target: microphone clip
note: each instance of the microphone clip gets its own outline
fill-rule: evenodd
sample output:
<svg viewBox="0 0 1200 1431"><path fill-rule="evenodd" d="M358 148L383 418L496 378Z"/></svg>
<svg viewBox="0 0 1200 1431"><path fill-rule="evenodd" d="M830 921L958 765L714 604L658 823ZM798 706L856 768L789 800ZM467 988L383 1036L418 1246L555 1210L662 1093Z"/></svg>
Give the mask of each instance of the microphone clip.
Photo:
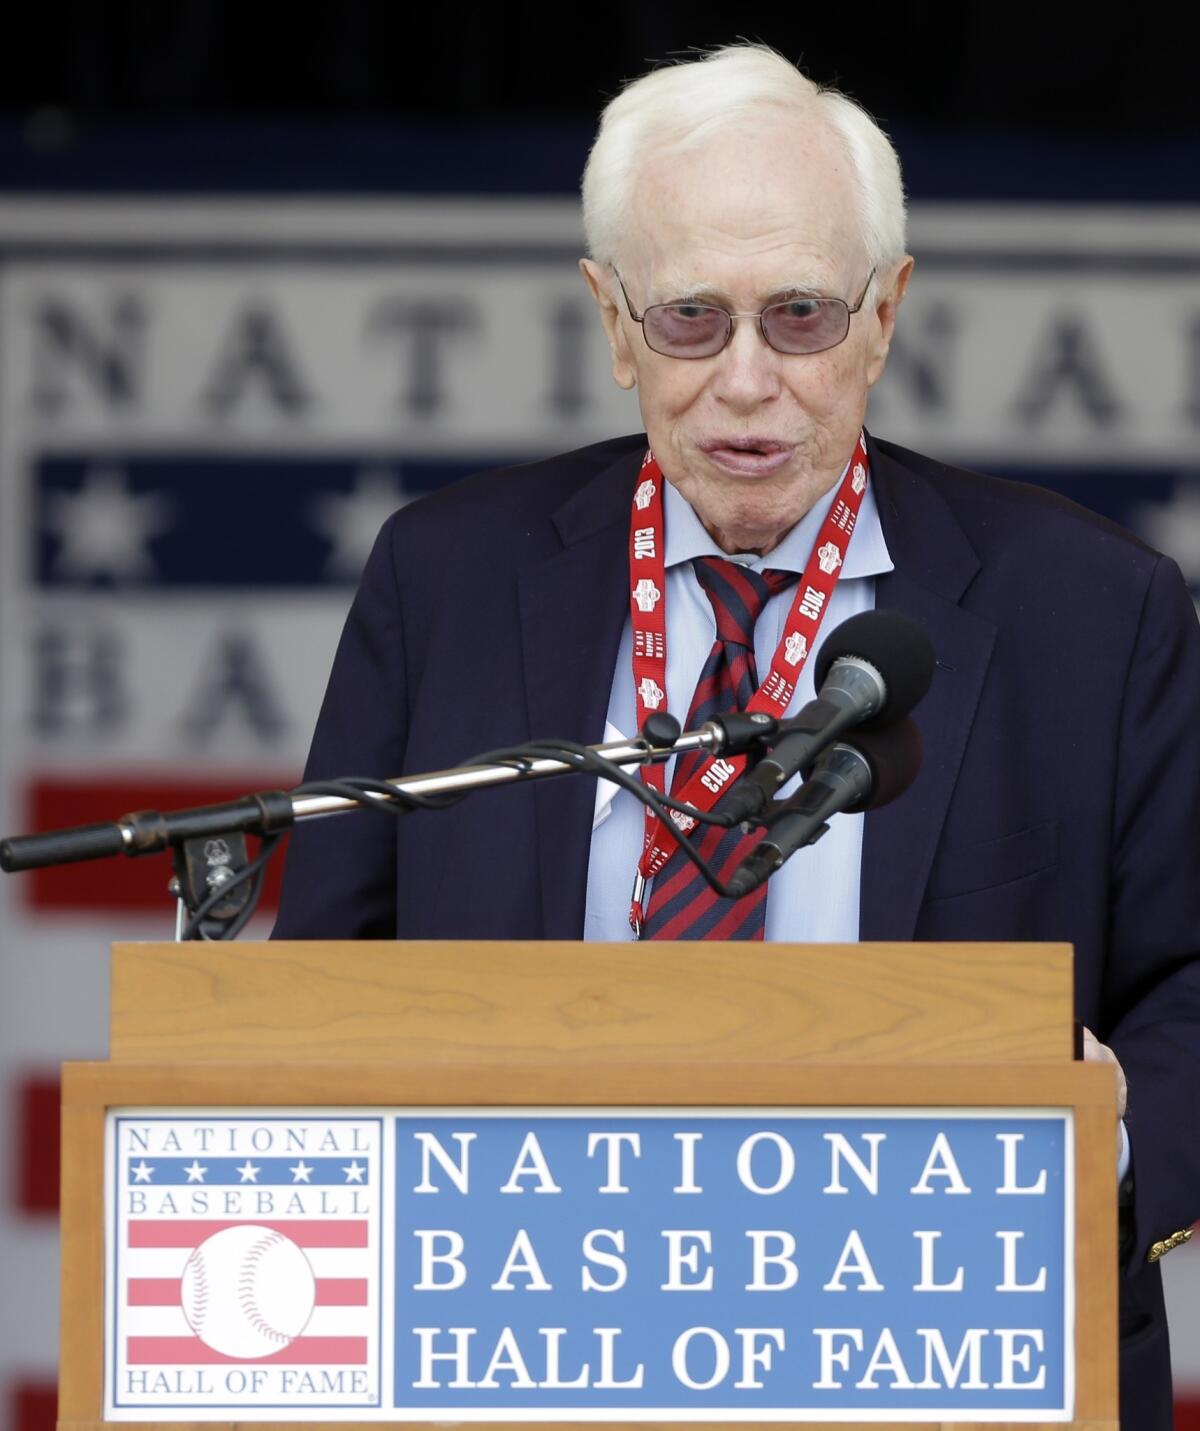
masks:
<svg viewBox="0 0 1200 1431"><path fill-rule="evenodd" d="M706 722L705 728L715 730L719 739L717 753L724 756L747 755L753 765L765 752L768 744L777 734L780 723L776 718L765 712L726 712L715 715Z"/></svg>

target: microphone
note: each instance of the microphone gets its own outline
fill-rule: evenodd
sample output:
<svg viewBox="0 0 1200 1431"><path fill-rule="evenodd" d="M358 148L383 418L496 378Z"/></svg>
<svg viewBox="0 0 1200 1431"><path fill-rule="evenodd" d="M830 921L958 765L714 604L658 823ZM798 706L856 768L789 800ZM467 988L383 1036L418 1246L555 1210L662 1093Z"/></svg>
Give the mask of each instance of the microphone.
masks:
<svg viewBox="0 0 1200 1431"><path fill-rule="evenodd" d="M883 727L907 715L926 693L931 682L935 663L933 648L922 626L897 611L871 610L850 618L831 632L818 653L815 670L817 697L780 726L780 734L769 753L731 789L717 808L737 823L756 817L773 796L794 774L811 766L821 753L851 727Z"/></svg>
<svg viewBox="0 0 1200 1431"><path fill-rule="evenodd" d="M836 744L820 758L811 775L796 794L769 815L766 835L744 859L728 881L730 897L738 898L755 890L797 850L818 841L828 830L827 821L837 813L852 813L885 805L908 789L920 768L923 750L919 730L908 716L884 728L856 731L852 739Z"/></svg>

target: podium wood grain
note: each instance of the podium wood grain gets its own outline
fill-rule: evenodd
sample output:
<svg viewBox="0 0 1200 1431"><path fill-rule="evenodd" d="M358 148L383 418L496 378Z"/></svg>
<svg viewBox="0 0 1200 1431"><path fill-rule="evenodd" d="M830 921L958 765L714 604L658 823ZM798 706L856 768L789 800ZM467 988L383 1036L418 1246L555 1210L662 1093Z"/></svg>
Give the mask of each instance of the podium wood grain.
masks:
<svg viewBox="0 0 1200 1431"><path fill-rule="evenodd" d="M826 945L497 943L464 945L435 942L124 944L113 947L112 1058L120 1060L243 1060L253 1052L294 1061L394 1061L398 1055L469 1063L504 1056L527 1061L753 1059L819 1063L957 1062L968 1063L1051 1062L1071 1057L1072 977L1069 946L1042 944L858 944Z"/></svg>

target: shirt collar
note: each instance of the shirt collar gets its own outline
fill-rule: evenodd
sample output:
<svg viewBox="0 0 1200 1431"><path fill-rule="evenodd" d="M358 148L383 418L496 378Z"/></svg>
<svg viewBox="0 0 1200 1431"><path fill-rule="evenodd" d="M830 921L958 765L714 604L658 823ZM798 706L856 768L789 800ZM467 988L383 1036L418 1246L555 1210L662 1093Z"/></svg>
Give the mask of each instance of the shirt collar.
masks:
<svg viewBox="0 0 1200 1431"><path fill-rule="evenodd" d="M665 564L668 568L690 562L699 556L718 556L749 566L755 570L774 569L802 572L810 556L823 522L835 499L840 481L802 518L777 547L764 557L751 554L727 554L717 546L686 499L667 480L664 492L664 519L666 530ZM881 526L872 482L868 482L841 574L843 580L881 575L894 569Z"/></svg>

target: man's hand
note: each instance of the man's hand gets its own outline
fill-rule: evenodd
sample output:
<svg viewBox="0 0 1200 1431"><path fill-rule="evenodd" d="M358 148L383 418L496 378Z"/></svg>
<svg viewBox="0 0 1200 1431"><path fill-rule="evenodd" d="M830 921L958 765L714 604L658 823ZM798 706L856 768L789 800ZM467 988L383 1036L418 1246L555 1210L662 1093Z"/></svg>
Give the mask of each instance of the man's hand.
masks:
<svg viewBox="0 0 1200 1431"><path fill-rule="evenodd" d="M1115 1068L1117 1075L1118 1119L1123 1121L1127 1105L1127 1082L1121 1065L1115 1054L1108 1046L1103 1044L1085 1027L1083 1031L1083 1051L1085 1061L1105 1062L1110 1064ZM1119 1122L1117 1137L1119 1160L1124 1147L1121 1127Z"/></svg>
<svg viewBox="0 0 1200 1431"><path fill-rule="evenodd" d="M1127 1082L1119 1061L1111 1049L1097 1040L1090 1030L1083 1028L1083 1051L1085 1061L1106 1062L1114 1066L1117 1074L1118 1092L1118 1117L1124 1118L1127 1105Z"/></svg>

